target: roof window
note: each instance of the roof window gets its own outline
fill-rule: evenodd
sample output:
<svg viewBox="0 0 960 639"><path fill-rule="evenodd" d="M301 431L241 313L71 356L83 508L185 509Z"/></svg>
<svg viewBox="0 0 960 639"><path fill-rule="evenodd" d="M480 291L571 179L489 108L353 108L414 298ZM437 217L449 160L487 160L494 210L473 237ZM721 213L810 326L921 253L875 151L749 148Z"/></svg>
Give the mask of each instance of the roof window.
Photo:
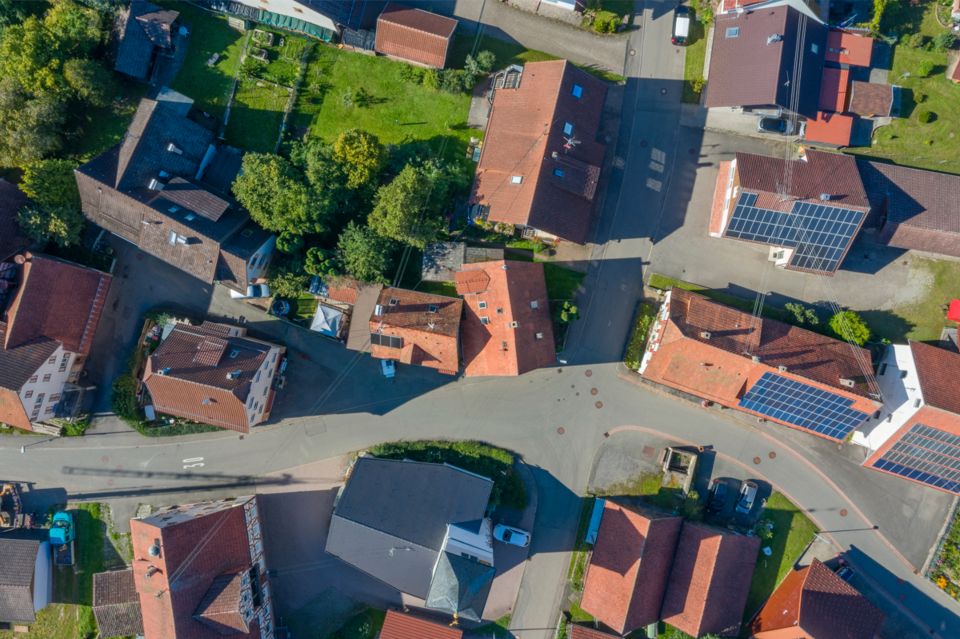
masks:
<svg viewBox="0 0 960 639"><path fill-rule="evenodd" d="M814 55L819 53L819 47L817 43L811 43L811 51Z"/></svg>
<svg viewBox="0 0 960 639"><path fill-rule="evenodd" d="M521 184L523 180L523 176L517 175L515 175L511 177L511 183L516 185L517 184Z"/></svg>
<svg viewBox="0 0 960 639"><path fill-rule="evenodd" d="M399 304L399 299L391 297L389 300L389 306L395 306Z"/></svg>
<svg viewBox="0 0 960 639"><path fill-rule="evenodd" d="M725 38L738 38L740 30L739 25L735 27L728 27L725 31Z"/></svg>
<svg viewBox="0 0 960 639"><path fill-rule="evenodd" d="M435 304L431 304L429 305L428 306L428 313L434 314L438 312L438 306Z"/></svg>
<svg viewBox="0 0 960 639"><path fill-rule="evenodd" d="M583 87L578 84L574 84L572 88L571 93L574 98L580 99L583 94Z"/></svg>
<svg viewBox="0 0 960 639"><path fill-rule="evenodd" d="M573 134L574 128L573 124L569 122L565 122L563 128L563 133L568 136Z"/></svg>
<svg viewBox="0 0 960 639"><path fill-rule="evenodd" d="M530 301L530 308L533 309L537 309L539 308L539 304L538 300L534 300Z"/></svg>
<svg viewBox="0 0 960 639"><path fill-rule="evenodd" d="M553 175L560 178L564 177L565 174L563 169L561 168L555 168L553 171Z"/></svg>
<svg viewBox="0 0 960 639"><path fill-rule="evenodd" d="M490 323L490 320L488 316L482 316L481 315L480 320L483 325L486 325Z"/></svg>
<svg viewBox="0 0 960 639"><path fill-rule="evenodd" d="M487 307L487 302L485 301L479 301L478 304L478 308L481 309L486 309Z"/></svg>

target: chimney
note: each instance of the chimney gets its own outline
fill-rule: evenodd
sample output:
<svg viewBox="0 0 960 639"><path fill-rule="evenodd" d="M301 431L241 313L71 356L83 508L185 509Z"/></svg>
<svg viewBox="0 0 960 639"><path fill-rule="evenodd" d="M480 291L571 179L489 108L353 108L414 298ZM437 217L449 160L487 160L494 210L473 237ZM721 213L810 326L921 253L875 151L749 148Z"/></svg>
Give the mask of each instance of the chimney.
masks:
<svg viewBox="0 0 960 639"><path fill-rule="evenodd" d="M839 380L840 385L848 388L852 388L856 385L853 379L841 377Z"/></svg>
<svg viewBox="0 0 960 639"><path fill-rule="evenodd" d="M711 339L711 333L708 331L701 331L699 336L703 339L707 340Z"/></svg>
<svg viewBox="0 0 960 639"><path fill-rule="evenodd" d="M182 155L183 151L173 143L171 142L166 146L166 150L173 153L180 155Z"/></svg>
<svg viewBox="0 0 960 639"><path fill-rule="evenodd" d="M832 198L831 194L827 193L821 193L818 198L822 201L830 201Z"/></svg>
<svg viewBox="0 0 960 639"><path fill-rule="evenodd" d="M241 375L242 371L240 370L233 370L235 371L228 372L226 376L228 378L226 379L234 380L238 379Z"/></svg>
<svg viewBox="0 0 960 639"><path fill-rule="evenodd" d="M753 355L751 358L754 363L760 363L761 359L758 355Z"/></svg>
<svg viewBox="0 0 960 639"><path fill-rule="evenodd" d="M165 375L169 374L171 369L168 367L164 367L157 371L158 376L159 375Z"/></svg>
<svg viewBox="0 0 960 639"><path fill-rule="evenodd" d="M383 306L379 304L377 304L374 310L374 314L375 316L379 316L383 315Z"/></svg>
<svg viewBox="0 0 960 639"><path fill-rule="evenodd" d="M768 45L776 43L782 41L783 37L780 33L775 33L768 36L767 41Z"/></svg>
<svg viewBox="0 0 960 639"><path fill-rule="evenodd" d="M158 572L159 572L159 569L152 565L150 566L149 566L145 574L146 577L151 577Z"/></svg>
<svg viewBox="0 0 960 639"><path fill-rule="evenodd" d="M788 372L787 371L788 369L786 365L779 365L778 367L778 371L782 373Z"/></svg>
<svg viewBox="0 0 960 639"><path fill-rule="evenodd" d="M155 178L151 178L148 184L148 189L158 191L164 189L164 184Z"/></svg>

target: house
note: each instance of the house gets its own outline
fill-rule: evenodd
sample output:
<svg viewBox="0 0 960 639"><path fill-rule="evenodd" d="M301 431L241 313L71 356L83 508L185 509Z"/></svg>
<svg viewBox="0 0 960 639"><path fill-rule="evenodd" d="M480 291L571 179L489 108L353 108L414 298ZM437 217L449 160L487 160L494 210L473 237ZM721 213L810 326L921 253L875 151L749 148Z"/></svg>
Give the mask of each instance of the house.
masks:
<svg viewBox="0 0 960 639"><path fill-rule="evenodd" d="M706 107L737 107L746 110L784 112L815 119L827 42L827 27L817 19L798 9L791 3L772 3L769 7L763 4L740 11L716 15L705 102Z"/></svg>
<svg viewBox="0 0 960 639"><path fill-rule="evenodd" d="M380 291L377 302L369 319L369 334L370 352L374 358L392 360L436 369L441 373L454 375L459 371L460 343L459 335L463 304L461 299L389 287Z"/></svg>
<svg viewBox="0 0 960 639"><path fill-rule="evenodd" d="M264 543L258 496L239 497L164 508L147 517L131 520L132 568L124 571L95 576L95 583L113 585L124 590L116 592L104 587L95 590L93 605L98 623L115 600L130 600L129 584L131 577L139 600L139 618L132 608L123 614L129 625L123 626L116 618L108 621L113 624L106 632L101 626L101 637L112 631L134 636L141 627L144 639L214 639L225 636L237 639L273 639L275 631L274 606L263 551Z"/></svg>
<svg viewBox="0 0 960 639"><path fill-rule="evenodd" d="M612 500L605 500L600 526L584 579L583 593L580 606L599 622L619 635L623 635L660 620L662 607L683 522L682 517L663 514L653 510L619 503Z"/></svg>
<svg viewBox="0 0 960 639"><path fill-rule="evenodd" d="M472 219L514 225L526 236L536 236L549 240L562 239L583 245L589 235L605 146L597 140L606 96L606 84L563 59L512 66L493 77L491 110L471 196Z"/></svg>
<svg viewBox="0 0 960 639"><path fill-rule="evenodd" d="M447 282L453 282L456 274L464 265L504 259L504 249L500 248L478 247L469 246L464 242L447 241L428 244L423 253L421 272L421 279L426 281Z"/></svg>
<svg viewBox="0 0 960 639"><path fill-rule="evenodd" d="M108 274L51 257L27 253L16 256L13 262L0 262L0 422L28 431L41 429L46 420L60 416L72 416L73 406L82 389L76 386L93 342L112 280Z"/></svg>
<svg viewBox="0 0 960 639"><path fill-rule="evenodd" d="M424 608L475 621L481 620L495 570L490 520L486 518L493 482L489 479L450 465L363 457L358 458L337 498L325 546L325 551L403 593L405 605Z"/></svg>
<svg viewBox="0 0 960 639"><path fill-rule="evenodd" d="M243 293L249 284L266 275L275 238L252 225L246 212L239 209L228 196L233 179L240 167L240 155L236 150L217 146L214 133L189 117L194 100L165 88L155 99L146 98L141 101L123 142L75 170L84 214L94 223L136 245L142 250L209 284L217 280Z"/></svg>
<svg viewBox="0 0 960 639"><path fill-rule="evenodd" d="M733 160L721 162L713 202L709 232L712 237L724 237L768 245L770 249L769 260L787 269L831 275L838 270L870 212L870 204L855 159L851 156L808 149L799 159L789 160L738 152Z"/></svg>
<svg viewBox="0 0 960 639"><path fill-rule="evenodd" d="M818 111L816 119L807 121L804 130L804 140L809 143L832 148L838 148L850 146L853 135L854 127L857 117L840 113Z"/></svg>
<svg viewBox="0 0 960 639"><path fill-rule="evenodd" d="M101 638L121 637L133 635L142 636L144 631L139 597L132 569L124 569L93 574L93 612Z"/></svg>
<svg viewBox="0 0 960 639"><path fill-rule="evenodd" d="M694 637L711 633L721 635L738 635L761 542L758 537L739 534L684 520L660 616L664 622Z"/></svg>
<svg viewBox="0 0 960 639"><path fill-rule="evenodd" d="M539 263L499 260L465 265L456 275L457 292L464 297L465 310L462 328L462 351L466 376L496 376L519 375L535 369L551 365L556 362L556 351L543 265Z"/></svg>
<svg viewBox="0 0 960 639"><path fill-rule="evenodd" d="M857 164L870 201L877 216L880 227L880 241L894 247L960 257L960 203L954 195L960 191L960 176L894 165L876 161L858 160Z"/></svg>
<svg viewBox="0 0 960 639"><path fill-rule="evenodd" d="M280 377L278 373L284 359L285 347L247 336L246 328L211 322L205 322L198 326L179 323L165 329L160 344L147 360L142 380L156 412L248 434L251 428L269 418Z"/></svg>
<svg viewBox="0 0 960 639"><path fill-rule="evenodd" d="M839 636L845 639L876 639L886 616L854 588L816 558L812 564L791 572L787 575L750 624L750 636L754 639L779 639L786 636L797 639L831 639Z"/></svg>
<svg viewBox="0 0 960 639"><path fill-rule="evenodd" d="M15 254L28 248L31 243L29 239L21 233L17 220L18 211L29 202L25 195L13 184L4 179L0 178L0 261L6 260Z"/></svg>
<svg viewBox="0 0 960 639"><path fill-rule="evenodd" d="M911 342L907 345L890 346L878 368L877 377L884 400L878 419L857 429L852 438L853 443L864 446L869 450L864 466L902 477L947 492L960 495L960 398L955 391L955 381L960 373L960 353L918 342Z"/></svg>
<svg viewBox="0 0 960 639"><path fill-rule="evenodd" d="M872 369L872 358L868 350L801 328L734 309L685 290L674 288L667 292L655 322L638 372L646 379L724 406L737 409L767 420L840 442L869 419L880 408L879 391Z"/></svg>
<svg viewBox="0 0 960 639"><path fill-rule="evenodd" d="M52 601L52 554L48 542L34 539L9 538L5 536L0 538L0 626L7 624L27 625L36 622L36 614Z"/></svg>
<svg viewBox="0 0 960 639"><path fill-rule="evenodd" d="M201 4L215 11L220 11L237 18L307 35L328 42L335 40L346 29L372 29L387 0L228 0L200 0Z"/></svg>
<svg viewBox="0 0 960 639"><path fill-rule="evenodd" d="M420 9L392 3L386 5L377 20L375 46L375 51L381 54L435 69L443 69L446 65L449 52L458 21L453 18L443 16Z"/></svg>
<svg viewBox="0 0 960 639"><path fill-rule="evenodd" d="M378 639L462 639L463 631L445 624L441 624L405 613L392 610L387 610L384 621Z"/></svg>
<svg viewBox="0 0 960 639"><path fill-rule="evenodd" d="M115 70L136 80L150 81L154 74L158 57L163 55L171 56L174 48L174 38L179 12L163 8L143 0L134 0L118 13L116 29L118 36Z"/></svg>
<svg viewBox="0 0 960 639"><path fill-rule="evenodd" d="M825 61L839 65L843 68L848 68L852 66L868 68L871 64L874 39L866 32L840 28L830 28L827 35Z"/></svg>

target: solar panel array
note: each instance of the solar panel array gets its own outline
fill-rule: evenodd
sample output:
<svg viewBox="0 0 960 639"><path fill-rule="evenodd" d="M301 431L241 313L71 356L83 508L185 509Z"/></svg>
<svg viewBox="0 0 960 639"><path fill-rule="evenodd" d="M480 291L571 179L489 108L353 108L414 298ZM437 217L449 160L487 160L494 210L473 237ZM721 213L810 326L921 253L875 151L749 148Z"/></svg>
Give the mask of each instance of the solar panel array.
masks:
<svg viewBox="0 0 960 639"><path fill-rule="evenodd" d="M960 437L922 424L915 424L910 430L873 464L874 467L955 493L960 494Z"/></svg>
<svg viewBox="0 0 960 639"><path fill-rule="evenodd" d="M869 417L866 413L850 408L854 400L769 372L763 375L748 391L739 402L739 406L774 419L838 440L842 440Z"/></svg>
<svg viewBox="0 0 960 639"><path fill-rule="evenodd" d="M379 333L371 333L370 338L371 344L381 346L393 348L402 348L402 338L397 336L384 335Z"/></svg>
<svg viewBox="0 0 960 639"><path fill-rule="evenodd" d="M790 212L761 208L756 206L757 194L742 192L739 197L725 235L739 239L795 249L789 263L794 268L819 272L832 273L838 269L845 253L862 223L865 212L823 204L795 201Z"/></svg>

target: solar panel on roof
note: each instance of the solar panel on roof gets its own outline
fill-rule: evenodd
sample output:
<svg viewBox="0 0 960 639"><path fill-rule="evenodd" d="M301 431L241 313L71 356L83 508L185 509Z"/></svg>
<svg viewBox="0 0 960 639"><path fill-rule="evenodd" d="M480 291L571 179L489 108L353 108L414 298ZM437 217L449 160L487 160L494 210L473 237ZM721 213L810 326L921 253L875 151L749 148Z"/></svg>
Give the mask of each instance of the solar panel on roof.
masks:
<svg viewBox="0 0 960 639"><path fill-rule="evenodd" d="M790 265L795 268L812 271L831 273L838 269L841 261L863 221L865 212L823 204L806 202L794 202L791 211L787 212L757 207L758 194L742 192L739 197L725 235L737 239L794 248Z"/></svg>
<svg viewBox="0 0 960 639"><path fill-rule="evenodd" d="M402 338L397 336L384 335L379 333L371 333L370 340L371 344L392 348L402 348Z"/></svg>
<svg viewBox="0 0 960 639"><path fill-rule="evenodd" d="M769 372L763 375L748 391L739 402L739 406L774 419L841 441L854 429L868 418L868 414L851 408L854 400Z"/></svg>
<svg viewBox="0 0 960 639"><path fill-rule="evenodd" d="M955 493L960 494L960 437L922 424L914 424L906 434L887 451L873 464L876 468Z"/></svg>

